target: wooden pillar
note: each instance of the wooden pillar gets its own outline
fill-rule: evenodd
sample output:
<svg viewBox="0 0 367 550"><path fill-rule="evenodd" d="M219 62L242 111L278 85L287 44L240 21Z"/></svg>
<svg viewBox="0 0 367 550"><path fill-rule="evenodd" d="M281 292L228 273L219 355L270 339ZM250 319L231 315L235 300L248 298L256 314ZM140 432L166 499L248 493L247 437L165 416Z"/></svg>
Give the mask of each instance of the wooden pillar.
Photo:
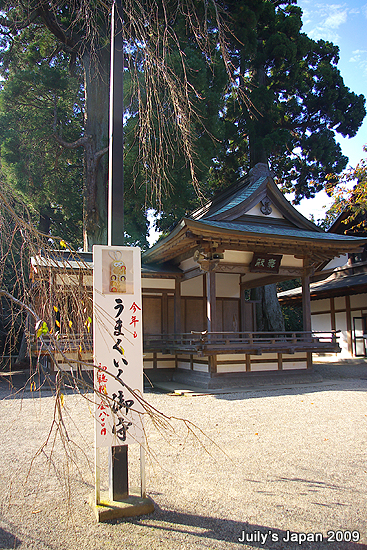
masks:
<svg viewBox="0 0 367 550"><path fill-rule="evenodd" d="M240 331L243 332L246 330L246 326L245 317L246 313L245 306L246 306L245 301L245 291L244 284L240 282Z"/></svg>
<svg viewBox="0 0 367 550"><path fill-rule="evenodd" d="M302 295L303 317L303 330L309 332L311 331L311 310L310 287L310 276L309 259L305 257L304 262L304 270L302 278Z"/></svg>
<svg viewBox="0 0 367 550"><path fill-rule="evenodd" d="M207 293L207 307L206 311L208 332L216 332L216 284L215 277L216 279L216 274L211 265L206 273Z"/></svg>
<svg viewBox="0 0 367 550"><path fill-rule="evenodd" d="M208 358L208 367L210 375L217 373L217 356L215 355L210 355Z"/></svg>
<svg viewBox="0 0 367 550"><path fill-rule="evenodd" d="M330 299L330 303L331 321L331 330L336 330L336 323L335 306L335 302L334 297L331 297Z"/></svg>
<svg viewBox="0 0 367 550"><path fill-rule="evenodd" d="M246 372L251 372L251 358L250 354L247 354L247 352L245 357L246 363Z"/></svg>
<svg viewBox="0 0 367 550"><path fill-rule="evenodd" d="M202 304L203 310L203 326L202 331L208 330L207 319L207 282L206 273L204 273L203 276L202 284L203 288L203 300Z"/></svg>
<svg viewBox="0 0 367 550"><path fill-rule="evenodd" d="M175 280L174 308L174 332L177 334L182 332L181 329L181 281L178 277Z"/></svg>
<svg viewBox="0 0 367 550"><path fill-rule="evenodd" d="M161 319L162 333L166 335L169 331L168 330L168 295L166 291L163 291L162 294L161 301L162 299L161 312Z"/></svg>
<svg viewBox="0 0 367 550"><path fill-rule="evenodd" d="M121 501L127 498L129 493L128 480L128 445L122 446L114 446L110 448L109 457L109 497L111 501Z"/></svg>
<svg viewBox="0 0 367 550"><path fill-rule="evenodd" d="M348 351L352 356L353 354L352 337L352 321L351 310L350 297L348 294L345 298L346 306L346 319L347 335L347 339Z"/></svg>

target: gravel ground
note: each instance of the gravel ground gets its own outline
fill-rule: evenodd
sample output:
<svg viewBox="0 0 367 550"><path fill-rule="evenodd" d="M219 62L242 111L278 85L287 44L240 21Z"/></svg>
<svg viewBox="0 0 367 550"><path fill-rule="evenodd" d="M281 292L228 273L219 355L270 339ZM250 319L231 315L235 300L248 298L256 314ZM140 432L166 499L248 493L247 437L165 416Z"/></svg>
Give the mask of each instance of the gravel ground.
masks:
<svg viewBox="0 0 367 550"><path fill-rule="evenodd" d="M53 422L54 398L49 391L9 393L5 382L0 382L0 464L0 548L45 550L170 549L248 549L289 550L300 549L367 550L366 463L367 393L367 365L315 366L324 377L324 382L318 384L265 387L216 395L176 396L154 393L146 394L147 401L167 415L187 419L196 425L196 437L178 420L170 421L174 430L159 428L148 422L147 492L156 505L153 515L98 524L87 502L93 487L93 420L87 399L71 393L66 393L63 411L70 443L48 435ZM131 484L138 483L138 446L131 446L129 463ZM331 540L335 531L344 541ZM303 541L303 533L308 534L309 541ZM360 540L349 543L351 537Z"/></svg>

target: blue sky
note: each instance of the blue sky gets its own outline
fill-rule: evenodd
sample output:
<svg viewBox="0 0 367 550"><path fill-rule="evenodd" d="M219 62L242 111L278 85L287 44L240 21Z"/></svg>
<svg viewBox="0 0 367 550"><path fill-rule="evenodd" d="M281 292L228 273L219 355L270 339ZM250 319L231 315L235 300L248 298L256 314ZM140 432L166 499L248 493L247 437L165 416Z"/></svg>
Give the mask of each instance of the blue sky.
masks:
<svg viewBox="0 0 367 550"><path fill-rule="evenodd" d="M343 77L345 85L353 92L367 96L367 0L349 0L345 2L305 0L298 0L297 4L303 9L303 30L310 38L328 40L339 46L340 52L340 59L338 67ZM367 117L355 137L350 139L341 137L337 138L345 155L349 157L349 164L355 167L359 160L367 155L363 150L363 145L367 143ZM314 214L316 219L324 217L325 209L321 208L328 203L328 199L324 193L319 193L315 199L302 202L300 211L309 218L310 211Z"/></svg>

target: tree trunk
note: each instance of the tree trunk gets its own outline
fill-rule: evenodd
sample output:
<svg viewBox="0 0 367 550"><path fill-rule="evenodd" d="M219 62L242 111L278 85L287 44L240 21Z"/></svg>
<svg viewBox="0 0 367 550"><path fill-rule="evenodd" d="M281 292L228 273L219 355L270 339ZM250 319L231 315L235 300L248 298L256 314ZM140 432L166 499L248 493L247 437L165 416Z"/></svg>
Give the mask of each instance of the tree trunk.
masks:
<svg viewBox="0 0 367 550"><path fill-rule="evenodd" d="M25 322L24 330L22 336L19 352L15 364L15 368L30 368L29 343L29 332L27 326L28 322Z"/></svg>
<svg viewBox="0 0 367 550"><path fill-rule="evenodd" d="M85 135L89 139L84 148L85 152L85 179L84 202L84 250L91 250L93 244L107 244L107 198L108 176L108 160L107 155L100 155L101 151L105 150L108 145L109 121L109 94L110 50L109 45L93 53L93 59L91 59L90 51L86 49L82 57L84 73L85 105Z"/></svg>
<svg viewBox="0 0 367 550"><path fill-rule="evenodd" d="M41 210L39 216L38 230L42 233L47 235L50 231L51 223L51 218L50 218L48 209L46 206L46 209Z"/></svg>
<svg viewBox="0 0 367 550"><path fill-rule="evenodd" d="M272 284L261 287L258 287L251 290L251 300L255 300L259 302L256 305L256 316L257 330L261 332L285 332L285 327L284 320L277 296L276 284Z"/></svg>
<svg viewBox="0 0 367 550"><path fill-rule="evenodd" d="M250 167L251 169L259 163L268 164L268 155L264 145L264 139L267 133L266 107L259 102L254 106L257 110L252 114L251 121L249 125L249 145ZM257 91L261 90L261 88L266 86L266 74L264 68L262 67L253 71L253 78ZM259 94L259 101L261 96Z"/></svg>

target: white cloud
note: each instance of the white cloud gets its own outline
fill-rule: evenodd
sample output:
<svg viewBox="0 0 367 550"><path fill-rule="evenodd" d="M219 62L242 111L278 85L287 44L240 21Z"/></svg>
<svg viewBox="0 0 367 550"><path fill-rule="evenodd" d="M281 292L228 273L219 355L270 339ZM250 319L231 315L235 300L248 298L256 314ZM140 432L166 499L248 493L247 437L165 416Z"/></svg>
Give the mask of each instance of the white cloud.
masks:
<svg viewBox="0 0 367 550"><path fill-rule="evenodd" d="M341 11L338 11L340 7L336 6L330 6L333 12L325 19L324 24L325 27L335 29L347 21L347 19L348 11L345 9Z"/></svg>
<svg viewBox="0 0 367 550"><path fill-rule="evenodd" d="M336 32L321 26L318 26L313 29L307 33L308 36L316 41L320 39L331 42L335 44L340 40L340 35Z"/></svg>
<svg viewBox="0 0 367 550"><path fill-rule="evenodd" d="M365 77L367 77L367 50L353 50L352 55L349 60L350 63L355 63L358 69L360 69Z"/></svg>
<svg viewBox="0 0 367 550"><path fill-rule="evenodd" d="M362 12L367 19L367 4L363 5L365 6L362 6L361 11L362 9Z"/></svg>
<svg viewBox="0 0 367 550"><path fill-rule="evenodd" d="M312 3L312 12L308 11L306 4L309 4L304 0L300 0L299 5L303 8L306 15L302 18L307 35L316 40L321 39L337 43L340 37L337 32L340 27L348 21L348 15L357 13L355 9L350 9L346 3L332 3L330 4L326 2Z"/></svg>
<svg viewBox="0 0 367 550"><path fill-rule="evenodd" d="M355 50L352 52L352 56L349 60L349 62L358 62L362 60L364 56L364 54L367 54L367 50Z"/></svg>

